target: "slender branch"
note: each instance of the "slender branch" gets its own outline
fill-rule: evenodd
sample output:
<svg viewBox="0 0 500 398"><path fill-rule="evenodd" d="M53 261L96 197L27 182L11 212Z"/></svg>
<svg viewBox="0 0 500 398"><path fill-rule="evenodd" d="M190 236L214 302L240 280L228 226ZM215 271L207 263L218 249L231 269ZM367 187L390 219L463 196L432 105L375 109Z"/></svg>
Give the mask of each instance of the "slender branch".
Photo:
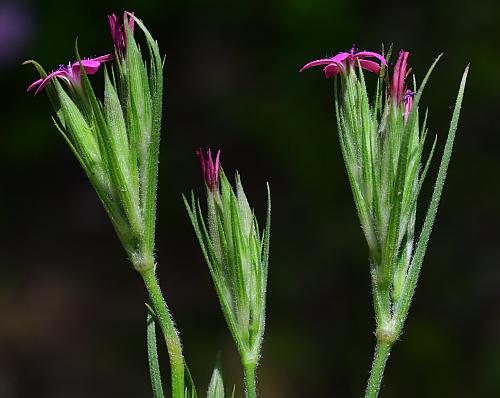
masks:
<svg viewBox="0 0 500 398"><path fill-rule="evenodd" d="M155 267L140 272L149 294L150 299L158 319L159 324L165 339L169 356L171 368L172 398L184 398L184 361L182 353L182 348L178 334L166 303L161 292L161 290L155 275Z"/></svg>
<svg viewBox="0 0 500 398"><path fill-rule="evenodd" d="M365 394L365 398L377 398L380 388L387 360L390 354L392 344L385 342L377 342L372 367Z"/></svg>

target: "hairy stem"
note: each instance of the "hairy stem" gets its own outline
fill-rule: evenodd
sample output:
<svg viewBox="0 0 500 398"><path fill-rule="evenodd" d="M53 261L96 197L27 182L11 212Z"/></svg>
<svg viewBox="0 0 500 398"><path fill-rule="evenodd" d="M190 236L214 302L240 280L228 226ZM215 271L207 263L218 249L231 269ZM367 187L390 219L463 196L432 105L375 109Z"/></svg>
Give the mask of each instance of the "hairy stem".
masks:
<svg viewBox="0 0 500 398"><path fill-rule="evenodd" d="M244 364L245 371L245 375L246 393L247 398L256 398L257 395L256 390L256 383L255 372L256 364L254 363L247 363L249 364Z"/></svg>
<svg viewBox="0 0 500 398"><path fill-rule="evenodd" d="M161 290L155 275L155 268L153 267L141 272L141 275L148 291L151 302L158 319L159 324L165 339L169 356L171 369L172 398L184 398L184 362L180 340L172 318L166 303L161 292Z"/></svg>
<svg viewBox="0 0 500 398"><path fill-rule="evenodd" d="M372 366L365 394L365 398L377 398L378 396L385 368L388 357L389 357L392 344L387 342L377 342Z"/></svg>

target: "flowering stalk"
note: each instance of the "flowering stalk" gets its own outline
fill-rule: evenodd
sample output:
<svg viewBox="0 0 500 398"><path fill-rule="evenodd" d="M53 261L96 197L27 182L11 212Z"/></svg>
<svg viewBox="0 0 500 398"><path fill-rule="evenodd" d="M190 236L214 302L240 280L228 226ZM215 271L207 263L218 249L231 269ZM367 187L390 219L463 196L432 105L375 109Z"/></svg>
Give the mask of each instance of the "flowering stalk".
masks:
<svg viewBox="0 0 500 398"><path fill-rule="evenodd" d="M206 224L199 204L191 194L191 206L184 196L184 202L212 277L222 310L240 355L245 374L247 398L256 398L255 369L259 362L265 325L265 314L270 232L270 215L271 207L269 185L268 189L268 204L266 225L261 238L257 220L247 201L239 175L236 173L236 193L220 167L218 152L214 163L210 149L205 157L200 149L198 155L205 182L208 212Z"/></svg>
<svg viewBox="0 0 500 398"><path fill-rule="evenodd" d="M124 13L124 27L120 26L115 15L109 17L110 26L116 54L81 60L77 50L77 61L48 74L43 69L38 63L32 61L42 77L27 88L29 92L37 87L35 94L46 88L56 114L54 122L80 163L101 200L126 251L135 270L139 272L147 288L154 311L165 339L170 358L172 381L172 397L184 398L184 361L179 337L155 276L156 265L154 255L155 235L157 178L163 90L163 64L157 43L141 21L129 13ZM103 63L112 60L116 62L104 71L104 101L98 101L87 75L95 74ZM151 62L145 62L133 35L134 23L144 32ZM66 82L66 90L58 81Z"/></svg>
<svg viewBox="0 0 500 398"><path fill-rule="evenodd" d="M423 90L432 71L440 57L432 64L417 93L407 86L409 52L401 51L394 69L392 80L384 79L387 63L382 55L369 52L355 53L351 51L331 58L310 62L301 70L320 65L327 65L324 70L326 77L335 77L335 106L340 144L361 225L369 248L369 258L375 314L377 343L373 365L365 396L369 398L377 397L387 359L394 343L400 336L415 289L441 194L454 140L468 69L464 72L453 114L445 148L430 204L419 239L415 241L415 226L417 202L435 147L436 140L422 169L423 153L427 130L427 112L421 126L419 121L418 106ZM379 75L375 97L370 103L362 68ZM363 66L361 57L367 54L381 61L381 68Z"/></svg>

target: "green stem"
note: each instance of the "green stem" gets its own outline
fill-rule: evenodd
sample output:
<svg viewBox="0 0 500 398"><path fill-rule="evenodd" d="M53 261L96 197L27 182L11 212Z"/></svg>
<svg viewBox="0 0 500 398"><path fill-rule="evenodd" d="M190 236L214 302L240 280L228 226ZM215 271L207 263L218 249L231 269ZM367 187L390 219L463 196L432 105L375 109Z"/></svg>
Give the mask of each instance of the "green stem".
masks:
<svg viewBox="0 0 500 398"><path fill-rule="evenodd" d="M247 363L249 364L244 364L245 372L246 395L247 398L256 398L257 394L256 393L256 383L255 372L256 364L254 363Z"/></svg>
<svg viewBox="0 0 500 398"><path fill-rule="evenodd" d="M159 324L165 339L169 356L171 369L172 394L172 398L184 398L184 362L180 340L172 318L166 303L161 292L161 290L155 275L155 268L153 267L141 272L144 281L149 294L150 299L158 319Z"/></svg>
<svg viewBox="0 0 500 398"><path fill-rule="evenodd" d="M390 354L392 344L385 342L377 342L371 371L367 387L365 394L365 398L377 398L380 388L387 360Z"/></svg>

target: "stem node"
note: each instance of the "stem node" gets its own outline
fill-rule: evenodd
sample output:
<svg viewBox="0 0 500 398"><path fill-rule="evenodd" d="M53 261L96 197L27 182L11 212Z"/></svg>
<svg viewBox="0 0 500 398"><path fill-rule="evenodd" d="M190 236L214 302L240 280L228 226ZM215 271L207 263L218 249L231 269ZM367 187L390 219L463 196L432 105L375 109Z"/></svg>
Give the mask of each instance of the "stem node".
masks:
<svg viewBox="0 0 500 398"><path fill-rule="evenodd" d="M391 346L394 344L398 337L394 327L392 326L384 326L382 327L377 329L376 333L377 343L380 344L387 344Z"/></svg>

